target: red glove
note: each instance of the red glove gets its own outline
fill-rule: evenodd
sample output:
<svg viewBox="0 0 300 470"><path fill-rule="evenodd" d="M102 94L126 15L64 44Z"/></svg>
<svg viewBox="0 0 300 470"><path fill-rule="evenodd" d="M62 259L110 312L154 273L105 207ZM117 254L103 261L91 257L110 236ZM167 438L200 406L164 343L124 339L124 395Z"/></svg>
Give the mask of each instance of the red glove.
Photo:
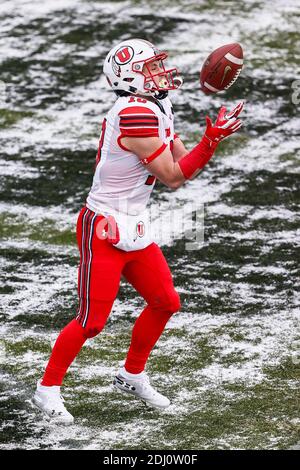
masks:
<svg viewBox="0 0 300 470"><path fill-rule="evenodd" d="M223 106L221 107L216 121L213 126L211 120L207 115L206 118L206 123L207 125L205 133L206 137L212 142L217 143L224 139L238 130L242 126L242 122L237 118L241 111L243 110L244 102L242 101L230 112L226 114L227 109Z"/></svg>
<svg viewBox="0 0 300 470"><path fill-rule="evenodd" d="M195 147L186 155L179 160L178 163L185 178L188 179L198 170L203 168L211 158L219 142L238 130L241 127L242 123L237 117L243 109L244 102L240 102L232 111L226 114L226 107L221 107L216 121L213 126L211 120L207 115L206 120L207 125L205 133L199 144Z"/></svg>

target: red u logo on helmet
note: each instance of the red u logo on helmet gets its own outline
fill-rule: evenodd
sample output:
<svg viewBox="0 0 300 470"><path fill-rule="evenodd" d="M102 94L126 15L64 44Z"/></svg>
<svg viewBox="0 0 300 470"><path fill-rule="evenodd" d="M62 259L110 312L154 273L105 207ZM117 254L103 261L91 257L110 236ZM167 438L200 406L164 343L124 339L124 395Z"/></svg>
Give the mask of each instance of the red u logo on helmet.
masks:
<svg viewBox="0 0 300 470"><path fill-rule="evenodd" d="M123 65L129 62L132 58L134 54L133 48L129 46L125 46L118 50L115 55L115 60L117 64L122 65Z"/></svg>

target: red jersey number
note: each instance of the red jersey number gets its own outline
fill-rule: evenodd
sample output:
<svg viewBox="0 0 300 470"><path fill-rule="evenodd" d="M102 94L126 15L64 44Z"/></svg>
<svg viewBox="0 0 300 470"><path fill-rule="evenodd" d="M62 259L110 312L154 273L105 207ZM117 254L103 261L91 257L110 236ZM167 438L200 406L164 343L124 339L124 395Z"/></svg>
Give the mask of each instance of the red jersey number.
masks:
<svg viewBox="0 0 300 470"><path fill-rule="evenodd" d="M146 180L145 184L148 185L152 185L154 182L156 178L155 176L151 175L149 175Z"/></svg>
<svg viewBox="0 0 300 470"><path fill-rule="evenodd" d="M133 97L131 96L128 101L128 103L136 102L141 103L147 103L147 100L146 99Z"/></svg>

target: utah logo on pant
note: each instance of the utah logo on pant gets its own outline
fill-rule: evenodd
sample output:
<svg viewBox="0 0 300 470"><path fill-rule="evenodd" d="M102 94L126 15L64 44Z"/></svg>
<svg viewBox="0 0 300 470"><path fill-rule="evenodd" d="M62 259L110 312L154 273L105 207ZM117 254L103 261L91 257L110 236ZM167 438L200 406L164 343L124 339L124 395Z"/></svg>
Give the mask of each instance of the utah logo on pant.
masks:
<svg viewBox="0 0 300 470"><path fill-rule="evenodd" d="M136 232L139 237L143 237L145 234L145 226L143 221L141 221L137 223L136 228Z"/></svg>

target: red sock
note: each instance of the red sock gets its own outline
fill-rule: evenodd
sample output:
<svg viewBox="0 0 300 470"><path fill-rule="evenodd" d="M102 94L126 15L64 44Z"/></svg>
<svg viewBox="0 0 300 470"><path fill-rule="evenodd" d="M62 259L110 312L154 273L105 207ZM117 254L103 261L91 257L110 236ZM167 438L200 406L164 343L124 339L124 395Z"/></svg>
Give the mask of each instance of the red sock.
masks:
<svg viewBox="0 0 300 470"><path fill-rule="evenodd" d="M74 319L61 331L54 345L50 359L46 368L44 376L41 384L45 386L54 386L52 385L60 386L66 373L68 368L79 352L86 340L84 328Z"/></svg>
<svg viewBox="0 0 300 470"><path fill-rule="evenodd" d="M172 315L172 313L168 312L152 310L150 306L147 306L143 311L136 321L133 328L131 342L125 364L125 369L130 373L137 374L143 371L146 363L151 351L161 335L167 322Z"/></svg>

